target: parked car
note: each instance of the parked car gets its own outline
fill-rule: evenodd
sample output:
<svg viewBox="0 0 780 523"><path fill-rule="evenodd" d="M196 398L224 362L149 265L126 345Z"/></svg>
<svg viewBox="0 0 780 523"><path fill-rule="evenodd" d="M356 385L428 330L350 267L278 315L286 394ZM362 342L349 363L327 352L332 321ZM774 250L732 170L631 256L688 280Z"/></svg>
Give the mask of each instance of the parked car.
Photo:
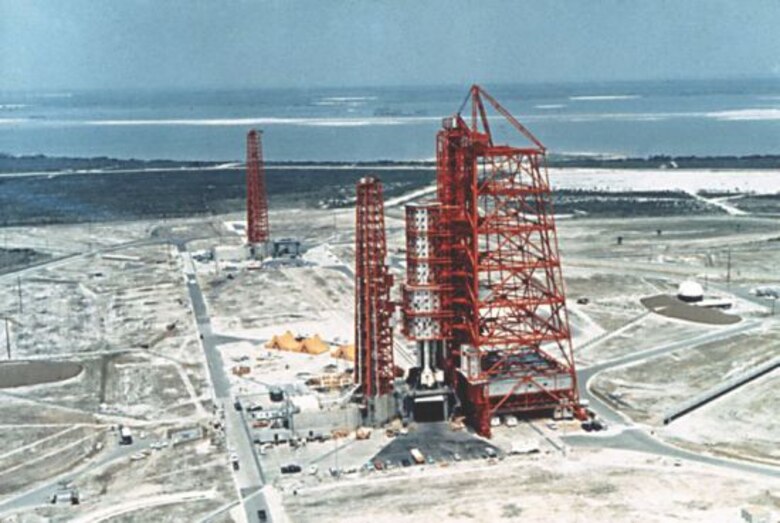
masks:
<svg viewBox="0 0 780 523"><path fill-rule="evenodd" d="M289 464L281 467L280 469L283 474L299 473L302 471L302 467L296 464Z"/></svg>

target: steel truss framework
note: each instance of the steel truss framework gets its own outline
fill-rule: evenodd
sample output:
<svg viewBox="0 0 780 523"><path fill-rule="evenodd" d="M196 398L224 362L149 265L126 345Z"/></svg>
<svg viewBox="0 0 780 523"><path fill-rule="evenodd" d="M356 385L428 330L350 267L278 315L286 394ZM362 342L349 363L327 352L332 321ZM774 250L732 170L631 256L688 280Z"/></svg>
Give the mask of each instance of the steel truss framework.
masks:
<svg viewBox="0 0 780 523"><path fill-rule="evenodd" d="M441 226L447 231L439 236L446 240L440 251L447 254L447 262L439 262L443 285L441 318L447 318L442 329L447 340L447 379L458 393L470 423L483 435L490 436L490 417L502 413L535 411L564 408L580 415L576 377L546 162L546 148L492 97L478 86L473 86L459 112L446 120L437 137L437 199L442 208ZM494 144L485 101L531 144L525 148ZM461 114L469 102L471 110L470 123Z"/></svg>
<svg viewBox="0 0 780 523"><path fill-rule="evenodd" d="M356 352L355 379L366 402L373 397L392 393L394 376L393 341L390 319L393 310L390 295L392 278L385 263L386 247L382 190L381 182L375 178L369 177L360 180L357 185L355 260L355 336Z"/></svg>
<svg viewBox="0 0 780 523"><path fill-rule="evenodd" d="M246 162L247 168L246 182L247 186L247 240L250 245L260 244L269 240L270 236L268 214L268 208L262 146L262 131L250 130L247 136L247 158Z"/></svg>

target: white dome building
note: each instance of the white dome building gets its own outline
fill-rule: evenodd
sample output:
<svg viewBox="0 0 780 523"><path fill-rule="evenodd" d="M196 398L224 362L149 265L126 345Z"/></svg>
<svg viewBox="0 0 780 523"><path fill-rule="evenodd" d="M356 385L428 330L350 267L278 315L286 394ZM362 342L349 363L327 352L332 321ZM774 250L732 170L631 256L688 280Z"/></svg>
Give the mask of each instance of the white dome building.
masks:
<svg viewBox="0 0 780 523"><path fill-rule="evenodd" d="M682 301L690 303L703 301L704 295L704 291L701 285L694 281L689 280L681 283L678 288L677 298Z"/></svg>

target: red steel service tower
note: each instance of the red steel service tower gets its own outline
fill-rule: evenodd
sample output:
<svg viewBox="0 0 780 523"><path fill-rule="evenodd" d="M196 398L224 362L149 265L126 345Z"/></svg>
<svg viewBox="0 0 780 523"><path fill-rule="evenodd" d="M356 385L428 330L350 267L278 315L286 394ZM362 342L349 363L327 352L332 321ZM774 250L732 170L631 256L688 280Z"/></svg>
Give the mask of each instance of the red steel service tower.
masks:
<svg viewBox="0 0 780 523"><path fill-rule="evenodd" d="M262 132L253 129L248 132L247 139L246 181L247 187L247 242L253 249L269 240L270 234L269 229L268 208L262 147Z"/></svg>
<svg viewBox="0 0 780 523"><path fill-rule="evenodd" d="M357 183L355 261L355 381L359 386L366 419L374 423L383 423L394 413L392 401L394 370L392 327L390 323L393 307L390 297L392 278L385 263L386 246L383 199L381 181L372 177L364 177Z"/></svg>
<svg viewBox="0 0 780 523"><path fill-rule="evenodd" d="M422 359L429 384L434 387L439 373L456 393L469 423L482 435L489 436L492 416L550 411L581 416L575 368L546 163L546 150L542 143L481 87L474 85L457 114L445 119L437 137L437 201L407 207L407 283L404 288L404 330L426 353ZM529 144L521 147L495 143L488 112L490 108L503 118L494 128L515 131ZM471 114L462 114L468 105Z"/></svg>

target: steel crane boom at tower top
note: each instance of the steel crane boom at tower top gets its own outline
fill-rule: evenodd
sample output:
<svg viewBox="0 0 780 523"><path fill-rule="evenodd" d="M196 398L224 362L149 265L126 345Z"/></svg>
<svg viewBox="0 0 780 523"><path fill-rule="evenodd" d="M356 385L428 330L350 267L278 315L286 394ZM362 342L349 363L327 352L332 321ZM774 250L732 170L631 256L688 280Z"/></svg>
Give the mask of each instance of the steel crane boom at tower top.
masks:
<svg viewBox="0 0 780 523"><path fill-rule="evenodd" d="M262 146L262 132L253 129L248 132L247 139L246 179L247 189L247 242L251 245L257 245L268 241L270 236L268 214L268 207Z"/></svg>

